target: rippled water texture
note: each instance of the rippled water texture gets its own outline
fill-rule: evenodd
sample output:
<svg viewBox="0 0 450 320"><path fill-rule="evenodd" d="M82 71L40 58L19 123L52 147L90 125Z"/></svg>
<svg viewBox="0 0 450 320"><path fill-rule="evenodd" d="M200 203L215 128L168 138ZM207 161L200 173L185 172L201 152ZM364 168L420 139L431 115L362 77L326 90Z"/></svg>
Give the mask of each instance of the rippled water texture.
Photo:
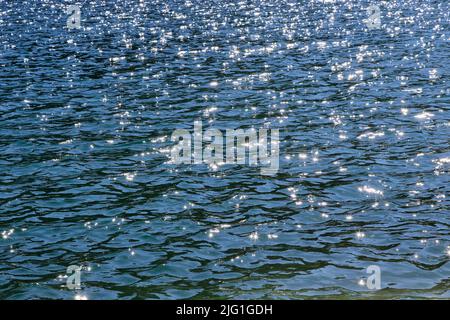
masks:
<svg viewBox="0 0 450 320"><path fill-rule="evenodd" d="M85 298L89 299L260 298L450 298L449 124L449 1L377 1L381 10L381 29L369 29L366 24L368 1L281 1L159 1L85 1L81 7L81 29L68 29L66 7L72 1L0 1L0 299ZM204 165L174 165L169 162L172 132L176 129L193 130L193 121L201 119L205 128L280 128L280 169L275 176L262 176L258 168L242 165L227 165L215 168ZM82 265L81 291L66 289L66 268L71 265ZM364 284L370 264L380 266L382 290L369 290Z"/></svg>

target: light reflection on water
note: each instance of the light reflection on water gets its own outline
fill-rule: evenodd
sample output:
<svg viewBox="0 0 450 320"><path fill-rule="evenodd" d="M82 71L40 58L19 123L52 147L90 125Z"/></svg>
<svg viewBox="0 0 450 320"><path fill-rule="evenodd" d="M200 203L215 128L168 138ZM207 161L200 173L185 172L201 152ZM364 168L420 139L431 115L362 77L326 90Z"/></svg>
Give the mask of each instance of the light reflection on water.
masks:
<svg viewBox="0 0 450 320"><path fill-rule="evenodd" d="M1 2L0 9L0 164L3 174L0 178L0 298L30 298L106 299L113 298L178 298L437 297L449 298L449 138L448 64L449 4L444 1L382 1L381 30L367 30L364 21L369 1L169 1L86 1L81 8L81 30L66 30L65 6L56 1ZM281 129L280 170L275 177L260 176L259 169L243 166L172 165L168 160L171 132L181 128L191 130L194 120L200 119L211 128L256 128L268 126ZM93 268L82 274L82 291L73 292L63 287L66 267L72 264L88 264ZM370 291L365 286L366 267L375 264L382 269L383 291Z"/></svg>

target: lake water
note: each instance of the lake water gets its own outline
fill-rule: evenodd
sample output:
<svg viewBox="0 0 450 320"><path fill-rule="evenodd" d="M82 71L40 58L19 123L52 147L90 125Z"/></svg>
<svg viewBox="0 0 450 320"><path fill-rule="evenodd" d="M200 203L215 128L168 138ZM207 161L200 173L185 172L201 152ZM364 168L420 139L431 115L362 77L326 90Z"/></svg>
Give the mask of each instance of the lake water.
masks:
<svg viewBox="0 0 450 320"><path fill-rule="evenodd" d="M284 0L262 1L161 1L80 1L80 28L68 28L67 1L0 1L0 299L74 299L283 298L450 298L450 192L449 1L434 1L304 1ZM193 130L195 120L202 120L203 129L280 129L280 169L272 176L261 175L259 167L244 165L171 164L171 134L178 129ZM80 290L66 288L68 266L82 266ZM367 287L368 266L376 266L381 273L381 290ZM380 6L380 25L369 24L367 7L374 3Z"/></svg>

